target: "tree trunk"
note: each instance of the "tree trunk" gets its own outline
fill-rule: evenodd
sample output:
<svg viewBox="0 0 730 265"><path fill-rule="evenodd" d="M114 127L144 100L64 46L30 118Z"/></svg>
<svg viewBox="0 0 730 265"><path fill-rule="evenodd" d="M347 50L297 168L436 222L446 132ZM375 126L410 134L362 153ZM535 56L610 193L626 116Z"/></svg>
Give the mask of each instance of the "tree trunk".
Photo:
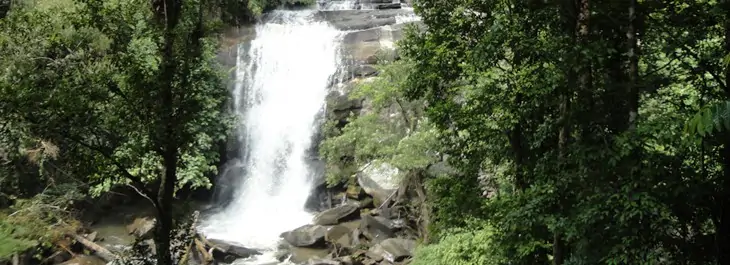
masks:
<svg viewBox="0 0 730 265"><path fill-rule="evenodd" d="M638 114L639 100L638 81L639 83L638 60L638 49L637 30L638 26L637 5L637 0L630 0L628 13L630 22L627 30L628 52L628 82L627 86L628 92L628 118L629 130L634 130L636 126L636 121Z"/></svg>
<svg viewBox="0 0 730 265"><path fill-rule="evenodd" d="M81 244L87 248L94 251L96 256L100 257L102 259L107 262L110 262L116 259L117 257L116 255L107 249L89 240L82 236L75 234L69 234L70 237L74 238L77 242Z"/></svg>
<svg viewBox="0 0 730 265"><path fill-rule="evenodd" d="M719 195L720 201L719 222L719 226L716 233L717 237L717 250L718 264L730 264L730 138L726 132L718 135L723 145L720 153L723 169L723 174L721 190ZM725 41L724 46L726 54L730 53L730 1L726 0L723 5L725 16L724 26L725 32ZM726 98L730 98L730 91L726 89L730 86L730 65L725 67L724 80L726 91Z"/></svg>
<svg viewBox="0 0 730 265"><path fill-rule="evenodd" d="M588 141L590 136L593 100L592 97L592 74L591 59L584 55L585 51L590 42L589 38L590 28L590 0L578 0L578 5L576 25L576 38L579 51L576 57L578 58L576 67L579 69L577 86L579 99L578 98L580 112L579 117L580 126L581 130L579 135L582 142Z"/></svg>
<svg viewBox="0 0 730 265"><path fill-rule="evenodd" d="M157 251L157 265L173 265L171 250L171 233L173 226L173 214L172 203L177 180L178 142L177 132L178 128L178 122L175 115L174 80L177 67L174 57L175 28L178 23L182 5L181 0L161 0L153 3L157 17L163 22L164 30L163 29L164 45L162 49L162 69L159 82L161 98L162 117L158 124L158 128L161 132L157 140L161 147L164 169L164 174L161 179L157 197L157 211L158 219L155 236Z"/></svg>

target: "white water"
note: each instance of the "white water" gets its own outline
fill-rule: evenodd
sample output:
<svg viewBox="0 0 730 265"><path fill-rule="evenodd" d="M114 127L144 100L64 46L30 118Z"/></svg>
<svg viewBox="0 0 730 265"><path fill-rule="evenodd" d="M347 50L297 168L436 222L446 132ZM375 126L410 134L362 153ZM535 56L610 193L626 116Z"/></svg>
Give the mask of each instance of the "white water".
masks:
<svg viewBox="0 0 730 265"><path fill-rule="evenodd" d="M339 60L338 55L341 33L324 22L315 22L311 18L315 11L274 11L268 22L257 25L255 38L251 43L246 59L238 58L237 84L234 90L235 107L241 121L239 133L245 143L246 152L243 156L246 170L243 186L238 188L229 207L207 219L201 229L208 237L240 243L244 246L269 251L253 260L241 261L237 264L277 264L273 254L281 233L311 222L312 215L304 210L304 204L310 192L312 173L305 160L306 153L312 144L312 137L318 126L316 116L323 108L331 75L337 72Z"/></svg>

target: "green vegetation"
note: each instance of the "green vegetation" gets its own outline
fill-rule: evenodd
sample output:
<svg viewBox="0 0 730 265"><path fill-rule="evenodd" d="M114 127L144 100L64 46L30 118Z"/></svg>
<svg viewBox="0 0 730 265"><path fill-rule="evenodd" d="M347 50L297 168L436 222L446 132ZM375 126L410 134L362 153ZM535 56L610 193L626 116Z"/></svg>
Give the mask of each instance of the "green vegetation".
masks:
<svg viewBox="0 0 730 265"><path fill-rule="evenodd" d="M228 95L219 66L215 63L217 21L209 18L218 17L215 10L209 10L206 1L171 1L117 0L113 1L40 1L14 6L0 22L0 100L0 152L3 163L0 178L1 203L5 206L13 204L3 222L11 225L14 231L0 230L6 245L21 240L53 242L48 236L75 226L62 224L71 222L74 202L84 200L84 194L98 196L118 187L130 187L156 207L159 223L155 237L159 264L171 264L169 253L170 230L173 226L173 202L176 191L183 189L211 188L210 177L215 175L218 158L217 146L224 140L231 121L222 111ZM17 231L25 227L26 223L31 231Z"/></svg>
<svg viewBox="0 0 730 265"><path fill-rule="evenodd" d="M413 2L426 27L410 30L400 46L400 60L383 64L378 77L359 80L349 95L354 99L366 98L362 114L352 116L346 125L327 124L327 137L319 150L326 161L329 185L355 181L353 176L365 167L389 165L418 198L406 206L422 240L412 264L556 264L730 264L730 64L730 5L725 1L459 1L421 0ZM176 211L172 201L183 198L185 191L210 188L219 158L217 147L225 138L233 120L222 111L228 99L220 68L215 62L217 29L223 24L251 23L266 11L282 5L312 5L312 1L166 0L132 0L0 1L0 154L0 260L35 247L50 247L64 235L77 232L79 203L126 187L157 208L158 227L155 236L159 264L172 264L169 248Z"/></svg>
<svg viewBox="0 0 730 265"><path fill-rule="evenodd" d="M420 0L413 3L425 27L410 31L406 39L400 43L402 60L386 67L376 79L355 90L353 97L364 97L375 106L364 115L351 117L349 123L326 139L321 150L331 168L330 184L343 181L361 167L375 161L384 161L405 172L427 171L440 161L446 161L456 172L423 175L420 183L427 187L428 229L431 243L420 246L414 264L730 264L730 107L730 68L724 58L730 53L730 6L724 1L454 1Z"/></svg>

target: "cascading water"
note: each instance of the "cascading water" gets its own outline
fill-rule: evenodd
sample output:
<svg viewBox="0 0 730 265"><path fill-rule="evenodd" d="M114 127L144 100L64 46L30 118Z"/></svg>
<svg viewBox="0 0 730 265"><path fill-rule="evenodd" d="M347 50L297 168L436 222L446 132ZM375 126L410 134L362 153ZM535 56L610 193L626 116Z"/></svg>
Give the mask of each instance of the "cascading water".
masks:
<svg viewBox="0 0 730 265"><path fill-rule="evenodd" d="M245 153L241 154L245 169L240 184L227 208L209 217L201 228L207 237L239 243L245 247L274 251L281 233L311 222L312 215L304 210L304 204L310 193L313 172L305 159L308 150L312 144L312 137L319 126L316 118L323 108L331 76L337 72L340 61L338 55L341 33L324 22L313 21L314 10L305 11L274 11L267 21L256 26L256 37L251 43L245 59L239 57L236 78L238 82L234 91L235 108L240 120L239 135L245 146ZM265 254L253 260L239 262L242 264L270 264L275 261L272 253Z"/></svg>

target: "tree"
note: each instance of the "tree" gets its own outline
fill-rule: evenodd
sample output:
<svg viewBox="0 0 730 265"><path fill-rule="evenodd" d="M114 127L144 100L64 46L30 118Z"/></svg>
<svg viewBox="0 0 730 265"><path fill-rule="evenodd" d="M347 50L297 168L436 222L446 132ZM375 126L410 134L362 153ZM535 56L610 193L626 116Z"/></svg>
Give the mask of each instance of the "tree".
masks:
<svg viewBox="0 0 730 265"><path fill-rule="evenodd" d="M215 172L217 160L216 143L224 139L228 126L227 119L222 112L227 92L214 60L216 45L213 28L205 1L166 1L121 0L112 2L86 1L45 9L35 8L14 11L0 23L4 33L0 45L8 54L1 59L0 100L3 119L29 132L31 138L47 140L57 144L73 163L64 166L65 173L86 176L92 187L89 191L97 195L119 185L131 186L151 202L158 209L157 242L158 264L172 264L169 247L173 216L172 204L176 190L183 188L211 187L207 175Z"/></svg>
<svg viewBox="0 0 730 265"><path fill-rule="evenodd" d="M453 163L464 175L449 182L463 186L477 185L474 175L488 175L498 195L483 201L487 209L477 218L494 227L489 244L513 264L614 264L621 263L704 264L711 260L722 261L723 236L722 208L715 198L725 198L722 178L724 137L698 139L676 132L702 105L726 100L721 62L726 17L720 4L713 2L653 1L496 1L488 2L423 0L413 4L426 27L424 32L412 31L403 44L403 57L414 62L413 73L403 85L409 100L424 100L427 119L438 129L440 144ZM457 194L430 193L432 201L446 201ZM461 212L455 207L445 215ZM461 225L457 222L450 222L452 228Z"/></svg>

